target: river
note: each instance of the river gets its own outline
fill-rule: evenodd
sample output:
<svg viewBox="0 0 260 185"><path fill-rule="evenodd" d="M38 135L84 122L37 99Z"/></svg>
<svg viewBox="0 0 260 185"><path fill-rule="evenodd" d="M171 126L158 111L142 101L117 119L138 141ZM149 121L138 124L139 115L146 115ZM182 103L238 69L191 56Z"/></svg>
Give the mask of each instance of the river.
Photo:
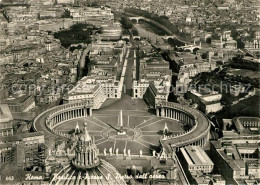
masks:
<svg viewBox="0 0 260 185"><path fill-rule="evenodd" d="M144 37L145 37L150 40L151 43L161 47L170 48L170 46L167 41L164 41L164 39L160 37L166 35L166 33L162 30L156 27L152 27L154 26L150 24L149 23L140 21L139 24L134 24L135 28L138 30L139 36Z"/></svg>

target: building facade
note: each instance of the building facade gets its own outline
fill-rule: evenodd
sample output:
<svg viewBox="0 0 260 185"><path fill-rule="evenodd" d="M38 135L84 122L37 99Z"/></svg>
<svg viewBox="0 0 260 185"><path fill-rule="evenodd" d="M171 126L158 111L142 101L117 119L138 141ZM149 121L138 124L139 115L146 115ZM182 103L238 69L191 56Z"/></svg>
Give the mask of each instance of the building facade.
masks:
<svg viewBox="0 0 260 185"><path fill-rule="evenodd" d="M180 149L180 156L181 154L184 160L182 161L187 164L186 165L191 174L196 174L197 172L210 173L212 172L214 165L213 163L204 150L199 146L187 146Z"/></svg>

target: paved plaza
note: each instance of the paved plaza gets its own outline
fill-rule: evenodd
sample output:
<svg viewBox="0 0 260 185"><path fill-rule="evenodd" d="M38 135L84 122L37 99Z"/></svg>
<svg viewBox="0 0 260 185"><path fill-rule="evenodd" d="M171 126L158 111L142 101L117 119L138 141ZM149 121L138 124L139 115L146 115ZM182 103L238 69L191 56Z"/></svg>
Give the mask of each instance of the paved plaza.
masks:
<svg viewBox="0 0 260 185"><path fill-rule="evenodd" d="M77 123L82 131L83 129L83 124L87 122L88 131L92 137L94 136L96 144L100 150L101 154L105 148L108 149L112 148L114 152L117 148L119 151L119 153L123 153L124 149L127 151L130 149L132 154L139 154L140 150L142 150L144 155L151 155L153 150L158 150L160 145L159 141L162 136L162 132L165 124L167 124L169 131L175 134L183 132L182 124L177 121L170 119L158 117L147 112L148 111L134 110L122 110L123 118L123 128L127 133L124 135L118 135L118 131L121 127L120 126L120 110L100 110L94 111L93 117L82 118L71 120L66 122L58 126L54 129L67 133L75 128Z"/></svg>

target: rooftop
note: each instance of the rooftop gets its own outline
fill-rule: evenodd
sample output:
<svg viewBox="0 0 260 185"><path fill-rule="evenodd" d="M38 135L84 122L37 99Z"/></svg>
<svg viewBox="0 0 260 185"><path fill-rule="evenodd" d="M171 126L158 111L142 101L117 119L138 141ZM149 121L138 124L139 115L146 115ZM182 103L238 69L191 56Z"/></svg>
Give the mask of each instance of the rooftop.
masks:
<svg viewBox="0 0 260 185"><path fill-rule="evenodd" d="M8 129L12 128L12 122L8 122L6 123L0 123L0 130L4 129Z"/></svg>
<svg viewBox="0 0 260 185"><path fill-rule="evenodd" d="M181 52L177 52L179 53L172 54L171 53L170 58L180 65L196 64L197 63L208 62L200 57L202 56L197 55L189 54L191 53Z"/></svg>
<svg viewBox="0 0 260 185"><path fill-rule="evenodd" d="M183 148L181 148L181 151L186 160L189 165L214 165L213 163L202 148L198 146L187 146Z"/></svg>
<svg viewBox="0 0 260 185"><path fill-rule="evenodd" d="M18 141L22 141L25 138L27 138L39 136L44 136L44 134L41 130L40 132L34 132L22 134L15 135L3 137L0 137L1 144L2 143L6 143Z"/></svg>
<svg viewBox="0 0 260 185"><path fill-rule="evenodd" d="M2 101L2 103L10 104L12 105L22 103L27 100L27 99L31 97L32 96L28 94L20 91L15 94L10 95L7 99Z"/></svg>

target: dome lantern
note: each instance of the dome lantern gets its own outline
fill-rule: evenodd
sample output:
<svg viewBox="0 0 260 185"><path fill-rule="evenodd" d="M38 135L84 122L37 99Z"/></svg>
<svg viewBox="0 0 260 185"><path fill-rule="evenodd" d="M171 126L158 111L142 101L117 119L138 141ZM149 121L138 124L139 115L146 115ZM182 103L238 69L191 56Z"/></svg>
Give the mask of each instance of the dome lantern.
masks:
<svg viewBox="0 0 260 185"><path fill-rule="evenodd" d="M85 169L92 168L98 165L99 165L100 161L98 157L99 151L97 147L94 142L93 138L91 138L87 130L87 123L84 123L84 133L83 133L79 136L79 140L77 141L76 150L76 157L72 162L72 163L76 168L80 168Z"/></svg>
<svg viewBox="0 0 260 185"><path fill-rule="evenodd" d="M126 185L125 179L121 178L116 178L120 175L116 168L106 161L98 158L99 152L98 148L95 144L94 137L90 137L90 136L87 130L87 125L85 122L84 127L84 133L80 134L77 140L77 143L75 149L75 159L68 165L63 167L63 169L56 175L51 179L50 184L60 185L64 184L69 185L80 184L84 185L95 184L105 184L122 185ZM68 177L70 178L63 178Z"/></svg>

